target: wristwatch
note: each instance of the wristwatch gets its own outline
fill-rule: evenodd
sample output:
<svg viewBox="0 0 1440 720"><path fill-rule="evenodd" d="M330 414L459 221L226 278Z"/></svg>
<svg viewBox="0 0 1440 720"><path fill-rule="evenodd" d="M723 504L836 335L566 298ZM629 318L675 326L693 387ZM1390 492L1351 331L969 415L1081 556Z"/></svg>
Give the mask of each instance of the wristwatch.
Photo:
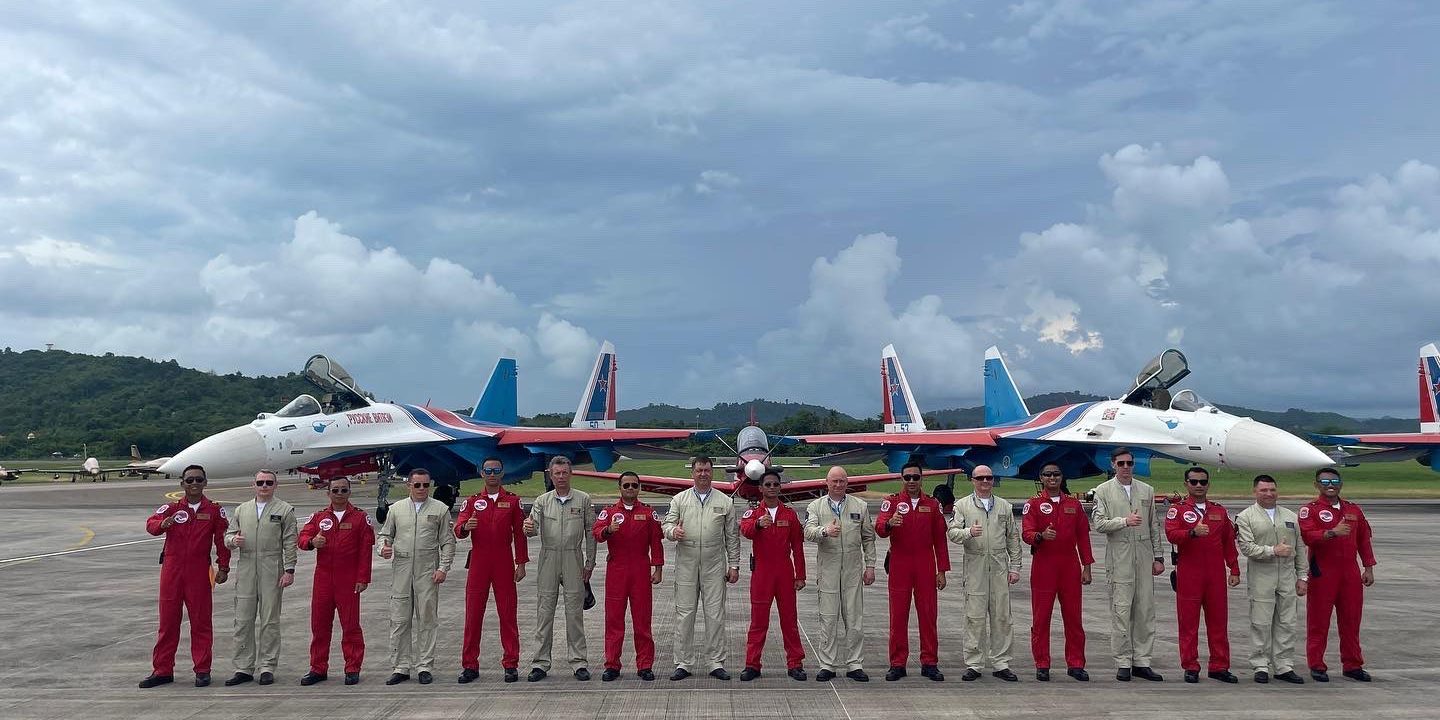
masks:
<svg viewBox="0 0 1440 720"><path fill-rule="evenodd" d="M291 568L292 569L288 569L284 570L284 572L291 575L295 574L295 569Z"/></svg>

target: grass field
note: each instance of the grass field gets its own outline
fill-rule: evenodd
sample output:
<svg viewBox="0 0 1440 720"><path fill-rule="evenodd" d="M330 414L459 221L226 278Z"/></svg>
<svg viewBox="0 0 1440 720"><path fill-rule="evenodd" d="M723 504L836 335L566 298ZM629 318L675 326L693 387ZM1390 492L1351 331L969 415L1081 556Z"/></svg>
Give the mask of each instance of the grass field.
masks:
<svg viewBox="0 0 1440 720"><path fill-rule="evenodd" d="M1416 463L1407 461L1340 469L1345 479L1345 496L1354 499L1440 499L1440 475ZM1224 470L1212 471L1212 496L1218 499L1251 497L1252 480L1255 474ZM78 460L34 460L30 461L0 461L0 466L8 468L40 468L40 472L24 474L18 482L51 482L54 470L78 467ZM689 477L689 471L683 462L663 460L635 460L618 463L611 471L633 470L641 474ZM1278 479L1282 497L1296 499L1314 496L1313 473L1271 473ZM1182 492L1183 464L1161 463L1154 466L1155 474L1147 480L1161 492ZM997 492L1008 499L1021 499L1034 495L1035 485L1029 480L1007 479L997 485ZM574 487L599 496L618 495L614 482L576 477ZM527 500L544 492L543 481L538 473L530 480L510 487ZM823 478L824 468L800 468L785 471L787 478ZM1082 493L1098 484L1103 478L1094 477L1069 481L1072 492ZM881 473L886 469L879 463L847 468L851 475ZM886 494L899 491L898 481L870 485L871 492ZM462 485L462 497L480 491L481 480L469 480ZM956 478L956 497L969 493L969 481L962 474ZM101 462L104 467L125 465L129 458ZM776 458L780 463L803 464L804 458ZM926 481L927 492L935 483L943 482L944 475ZM131 482L134 478L112 478L111 482ZM160 476L153 476L149 482L165 482Z"/></svg>

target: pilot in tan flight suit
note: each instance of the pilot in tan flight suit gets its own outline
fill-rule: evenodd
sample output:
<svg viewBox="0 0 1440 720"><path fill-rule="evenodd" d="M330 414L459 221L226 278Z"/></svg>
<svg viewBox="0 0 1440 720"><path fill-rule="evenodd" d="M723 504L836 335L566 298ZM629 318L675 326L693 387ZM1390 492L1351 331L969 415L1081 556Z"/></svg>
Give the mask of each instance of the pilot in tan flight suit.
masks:
<svg viewBox="0 0 1440 720"><path fill-rule="evenodd" d="M732 499L712 486L713 461L703 455L692 460L692 479L695 485L673 497L662 525L663 535L677 544L674 592L676 618L673 637L673 650L676 669L670 678L674 682L691 676L691 668L697 666L694 638L696 611L703 612L705 625L704 649L706 654L704 661L710 676L727 681L731 677L724 667L727 655L725 616L726 584L739 581L740 535Z"/></svg>
<svg viewBox="0 0 1440 720"><path fill-rule="evenodd" d="M1128 681L1134 676L1153 681L1164 680L1151 666L1155 628L1154 577L1164 572L1163 551L1164 536L1161 517L1155 511L1153 486L1134 478L1134 455L1127 448L1117 448L1110 454L1114 477L1096 486L1094 509L1092 513L1093 529L1107 536L1105 564L1112 612L1112 651L1117 667L1117 680Z"/></svg>
<svg viewBox="0 0 1440 720"><path fill-rule="evenodd" d="M816 581L820 614L819 633L814 649L820 668L816 681L829 681L842 672L852 680L864 682L869 679L863 668L863 586L872 585L875 579L875 532L865 501L847 494L848 476L843 467L835 466L828 471L825 478L828 494L811 502L808 507L804 530L805 540L817 544Z"/></svg>
<svg viewBox="0 0 1440 720"><path fill-rule="evenodd" d="M1278 485L1270 475L1258 475L1253 483L1256 502L1236 516L1238 550L1248 559L1246 579L1252 646L1249 660L1257 683L1269 682L1270 677L1294 684L1303 684L1305 680L1292 670L1297 621L1297 597L1306 594L1308 581L1308 553L1302 537L1296 512L1277 505Z"/></svg>
<svg viewBox="0 0 1440 720"><path fill-rule="evenodd" d="M564 590L566 631L570 665L577 680L589 680L587 649L583 620L583 603L596 560L597 543L591 531L595 518L593 504L588 494L570 487L571 460L563 456L556 456L549 462L549 476L555 489L537 497L523 525L525 535L541 537L537 574L538 604L535 638L537 645L527 681L534 682L546 677L551 667L555 614L562 586Z"/></svg>
<svg viewBox="0 0 1440 720"><path fill-rule="evenodd" d="M965 595L965 635L962 645L967 669L961 679L969 682L980 678L982 667L991 666L993 676L1013 683L1019 679L1010 668L1013 631L1010 608L1009 586L1019 582L1021 567L1020 521L1015 517L1011 503L993 494L994 475L990 467L978 464L969 474L975 492L955 502L953 517L948 525L947 536L950 542L960 544L964 549L963 583Z"/></svg>
<svg viewBox="0 0 1440 720"><path fill-rule="evenodd" d="M379 534L381 558L393 559L390 606L391 674L385 685L392 685L409 680L412 668L418 671L418 681L422 684L432 683L438 621L438 586L444 582L453 562L456 542L448 506L428 496L433 482L427 470L416 468L409 473L409 496L391 505ZM412 622L416 631L412 641Z"/></svg>
<svg viewBox="0 0 1440 720"><path fill-rule="evenodd" d="M294 509L289 503L274 498L278 477L273 470L261 470L255 475L254 484L256 497L241 504L235 511L225 536L225 544L231 548L236 593L234 611L234 658L235 674L224 683L227 687L257 679L262 686L272 684L281 644L280 623L282 590L292 584L297 560L298 527Z"/></svg>

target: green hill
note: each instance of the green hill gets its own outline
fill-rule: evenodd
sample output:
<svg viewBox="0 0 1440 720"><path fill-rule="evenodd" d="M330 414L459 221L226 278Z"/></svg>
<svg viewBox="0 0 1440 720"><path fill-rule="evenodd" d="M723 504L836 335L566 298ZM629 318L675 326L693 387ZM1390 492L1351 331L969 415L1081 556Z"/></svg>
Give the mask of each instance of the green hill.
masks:
<svg viewBox="0 0 1440 720"><path fill-rule="evenodd" d="M57 451L68 457L83 450L96 457L128 457L130 444L137 444L146 457L170 455L207 435L250 421L259 408L274 411L300 393L314 391L297 373L279 377L247 377L239 374L221 375L180 367L174 360L159 362L143 358L109 355L94 356L54 350L15 352L6 347L0 357L0 458L43 458Z"/></svg>

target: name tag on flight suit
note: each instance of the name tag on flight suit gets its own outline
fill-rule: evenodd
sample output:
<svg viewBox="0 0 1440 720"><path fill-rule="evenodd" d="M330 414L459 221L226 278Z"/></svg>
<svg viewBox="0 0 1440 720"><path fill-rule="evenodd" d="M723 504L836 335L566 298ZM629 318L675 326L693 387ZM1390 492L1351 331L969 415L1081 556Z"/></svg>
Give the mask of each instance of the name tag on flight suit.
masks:
<svg viewBox="0 0 1440 720"><path fill-rule="evenodd" d="M568 509L568 514L573 515L575 515L579 513L579 508L572 507Z"/></svg>
<svg viewBox="0 0 1440 720"><path fill-rule="evenodd" d="M1296 525L1292 522L1286 521L1284 524L1286 528L1290 529L1294 529Z"/></svg>
<svg viewBox="0 0 1440 720"><path fill-rule="evenodd" d="M860 513L856 512L849 513L850 521L855 522L861 522L861 517Z"/></svg>
<svg viewBox="0 0 1440 720"><path fill-rule="evenodd" d="M648 515L642 514L636 514L632 516L633 520L638 521L644 521L648 519Z"/></svg>
<svg viewBox="0 0 1440 720"><path fill-rule="evenodd" d="M1219 521L1218 515L1212 513L1207 515L1207 520L1212 522Z"/></svg>
<svg viewBox="0 0 1440 720"><path fill-rule="evenodd" d="M207 513L196 513L196 520L209 520L211 516Z"/></svg>
<svg viewBox="0 0 1440 720"><path fill-rule="evenodd" d="M1345 514L1344 519L1347 521L1354 521L1358 519L1357 515L1353 514Z"/></svg>
<svg viewBox="0 0 1440 720"><path fill-rule="evenodd" d="M1063 509L1065 514L1074 514L1077 512L1073 506L1067 506Z"/></svg>
<svg viewBox="0 0 1440 720"><path fill-rule="evenodd" d="M713 513L722 515L726 513L726 509L722 507L712 507L711 509Z"/></svg>
<svg viewBox="0 0 1440 720"><path fill-rule="evenodd" d="M789 526L789 520L779 520L776 524L780 527L785 527Z"/></svg>
<svg viewBox="0 0 1440 720"><path fill-rule="evenodd" d="M279 516L273 515L269 517L269 521L273 523L279 523L283 519Z"/></svg>
<svg viewBox="0 0 1440 720"><path fill-rule="evenodd" d="M930 512L931 510L930 506L926 505L922 505L917 508L919 512Z"/></svg>
<svg viewBox="0 0 1440 720"><path fill-rule="evenodd" d="M511 506L509 502L501 501L503 502L497 502L496 505L498 508L507 509Z"/></svg>
<svg viewBox="0 0 1440 720"><path fill-rule="evenodd" d="M351 529L351 524L349 523L342 523L339 525L339 529Z"/></svg>

